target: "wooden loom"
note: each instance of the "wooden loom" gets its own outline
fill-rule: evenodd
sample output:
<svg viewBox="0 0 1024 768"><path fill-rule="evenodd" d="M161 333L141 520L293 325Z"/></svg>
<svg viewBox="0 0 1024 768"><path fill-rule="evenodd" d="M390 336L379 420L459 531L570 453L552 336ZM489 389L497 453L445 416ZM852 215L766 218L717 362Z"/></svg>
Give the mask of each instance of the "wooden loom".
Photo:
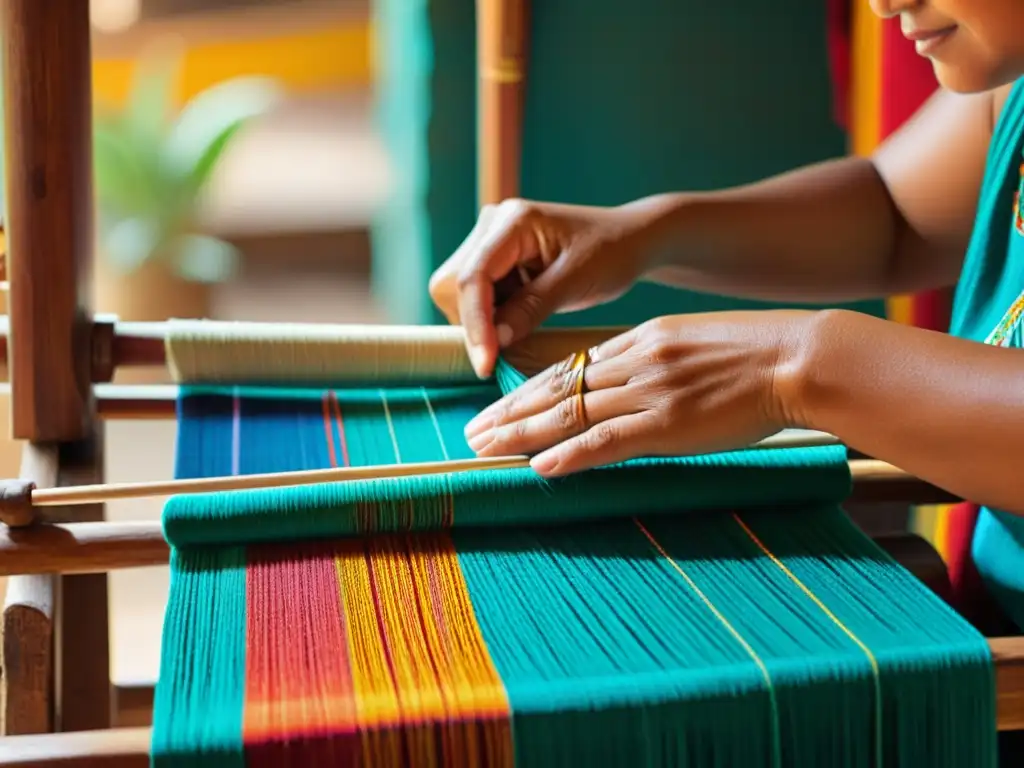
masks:
<svg viewBox="0 0 1024 768"><path fill-rule="evenodd" d="M80 488L103 481L103 424L107 418L174 418L174 388L117 387L109 384L117 368L164 365L163 325L122 323L93 315L88 304L93 236L92 225L90 52L88 0L5 0L0 6L5 91L9 265L9 324L0 341L0 361L7 360L14 437L25 441L20 482L7 483L0 508L0 575L10 575L3 616L0 766L148 766L149 729L112 729L105 571L165 563L169 552L157 525L103 523L105 497L138 495L155 489L115 487ZM485 202L517 194L512 158L517 158L525 14L522 3L480 0L483 158L481 188ZM949 495L880 462L857 458L852 463L857 499L928 503L949 500ZM1024 729L1024 637L990 640L997 670L999 728ZM181 491L182 486L164 485L157 493Z"/></svg>

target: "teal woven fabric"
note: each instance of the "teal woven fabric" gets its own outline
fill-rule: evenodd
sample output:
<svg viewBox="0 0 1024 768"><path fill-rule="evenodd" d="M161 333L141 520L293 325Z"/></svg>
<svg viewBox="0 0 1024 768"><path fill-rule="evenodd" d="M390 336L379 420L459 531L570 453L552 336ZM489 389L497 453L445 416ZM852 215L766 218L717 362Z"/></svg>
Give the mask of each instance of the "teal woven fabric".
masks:
<svg viewBox="0 0 1024 768"><path fill-rule="evenodd" d="M172 581L154 719L154 762L159 765L245 765L634 766L850 767L993 766L995 761L994 679L986 641L855 528L838 506L851 482L842 447L741 451L711 456L635 461L547 483L523 469L182 497L168 501L163 524L173 548ZM471 457L461 428L501 391L486 385L445 389L332 390L197 389L184 392L179 405L178 476L197 476ZM505 390L521 379L506 370L498 379Z"/></svg>

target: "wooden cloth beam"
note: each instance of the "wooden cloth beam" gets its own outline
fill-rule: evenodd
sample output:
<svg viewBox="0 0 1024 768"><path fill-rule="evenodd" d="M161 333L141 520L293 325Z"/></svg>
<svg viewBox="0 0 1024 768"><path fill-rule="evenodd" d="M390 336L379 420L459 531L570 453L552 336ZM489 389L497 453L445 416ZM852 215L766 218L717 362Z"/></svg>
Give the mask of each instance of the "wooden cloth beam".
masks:
<svg viewBox="0 0 1024 768"><path fill-rule="evenodd" d="M0 575L34 573L103 573L117 569L167 564L169 552L159 521L148 521L117 523L76 521L73 517L59 524L41 525L21 529L0 527ZM877 484L886 485L892 495L900 491L913 501L940 497L944 492L908 477L888 465L870 460L858 460L850 463L854 476L863 475L854 485L851 502L864 501L864 497L877 498L878 494L872 487Z"/></svg>
<svg viewBox="0 0 1024 768"><path fill-rule="evenodd" d="M93 733L72 733L53 736L20 736L0 739L0 765L4 768L129 768L146 768L149 764L150 729L132 728ZM989 643L996 669L997 687L997 721L1000 732L1024 728L1024 638L996 638Z"/></svg>

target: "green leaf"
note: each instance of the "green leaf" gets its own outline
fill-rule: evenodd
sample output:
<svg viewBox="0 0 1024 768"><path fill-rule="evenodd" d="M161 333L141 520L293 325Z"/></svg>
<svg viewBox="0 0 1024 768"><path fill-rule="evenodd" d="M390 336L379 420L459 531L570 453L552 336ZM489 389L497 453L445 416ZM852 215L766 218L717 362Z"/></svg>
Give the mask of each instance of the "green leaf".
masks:
<svg viewBox="0 0 1024 768"><path fill-rule="evenodd" d="M135 270L152 257L159 245L160 233L158 226L152 221L139 218L127 218L114 221L104 233L101 243L102 251L120 271L127 273Z"/></svg>
<svg viewBox="0 0 1024 768"><path fill-rule="evenodd" d="M143 168L134 155L133 146L115 120L95 120L93 134L93 156L96 192L101 205L105 204L127 213L140 206L142 200L150 197L146 188L148 178Z"/></svg>
<svg viewBox="0 0 1024 768"><path fill-rule="evenodd" d="M141 57L135 69L131 88L126 102L124 115L126 128L138 140L156 147L165 134L175 102L182 62L182 56L178 46L167 40Z"/></svg>
<svg viewBox="0 0 1024 768"><path fill-rule="evenodd" d="M221 282L231 277L236 271L240 257L236 248L229 243L214 237L193 234L179 237L175 242L174 253L174 261L181 275L187 279L198 282L209 283Z"/></svg>
<svg viewBox="0 0 1024 768"><path fill-rule="evenodd" d="M247 77L226 81L210 88L197 96L187 104L169 130L163 154L165 164L174 176L184 181L193 194L198 193L206 183L233 137L251 120L265 114L279 102L280 90L272 79L257 77Z"/></svg>

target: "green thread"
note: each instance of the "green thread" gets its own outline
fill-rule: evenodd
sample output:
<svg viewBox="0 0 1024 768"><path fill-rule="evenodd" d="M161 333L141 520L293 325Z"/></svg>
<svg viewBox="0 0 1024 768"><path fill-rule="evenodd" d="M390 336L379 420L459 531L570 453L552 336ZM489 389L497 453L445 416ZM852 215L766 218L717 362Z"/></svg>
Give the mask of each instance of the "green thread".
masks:
<svg viewBox="0 0 1024 768"><path fill-rule="evenodd" d="M163 766L190 766L241 759L238 698L244 671L244 576L237 553L247 543L360 536L364 530L449 529L484 638L509 696L518 766L596 765L902 768L992 766L995 760L994 681L986 641L856 529L837 506L851 485L843 447L808 449L762 449L699 457L638 460L544 483L529 470L505 470L172 498L165 508L164 526L175 553L154 737ZM501 363L494 383L459 389L336 390L343 426L330 424L338 440L343 430L352 465L471 457L461 430L472 415L525 378ZM324 465L328 461L320 396L295 399L248 390L242 402L241 472ZM222 473L229 445L231 398L205 392L182 399L178 461L180 474ZM739 508L774 562L724 510ZM204 713L206 700L220 701L226 712L212 719ZM798 585L803 583L839 622L829 620ZM636 527L634 516L663 551L664 557ZM878 660L874 669L851 634ZM709 618L709 603L722 618Z"/></svg>

